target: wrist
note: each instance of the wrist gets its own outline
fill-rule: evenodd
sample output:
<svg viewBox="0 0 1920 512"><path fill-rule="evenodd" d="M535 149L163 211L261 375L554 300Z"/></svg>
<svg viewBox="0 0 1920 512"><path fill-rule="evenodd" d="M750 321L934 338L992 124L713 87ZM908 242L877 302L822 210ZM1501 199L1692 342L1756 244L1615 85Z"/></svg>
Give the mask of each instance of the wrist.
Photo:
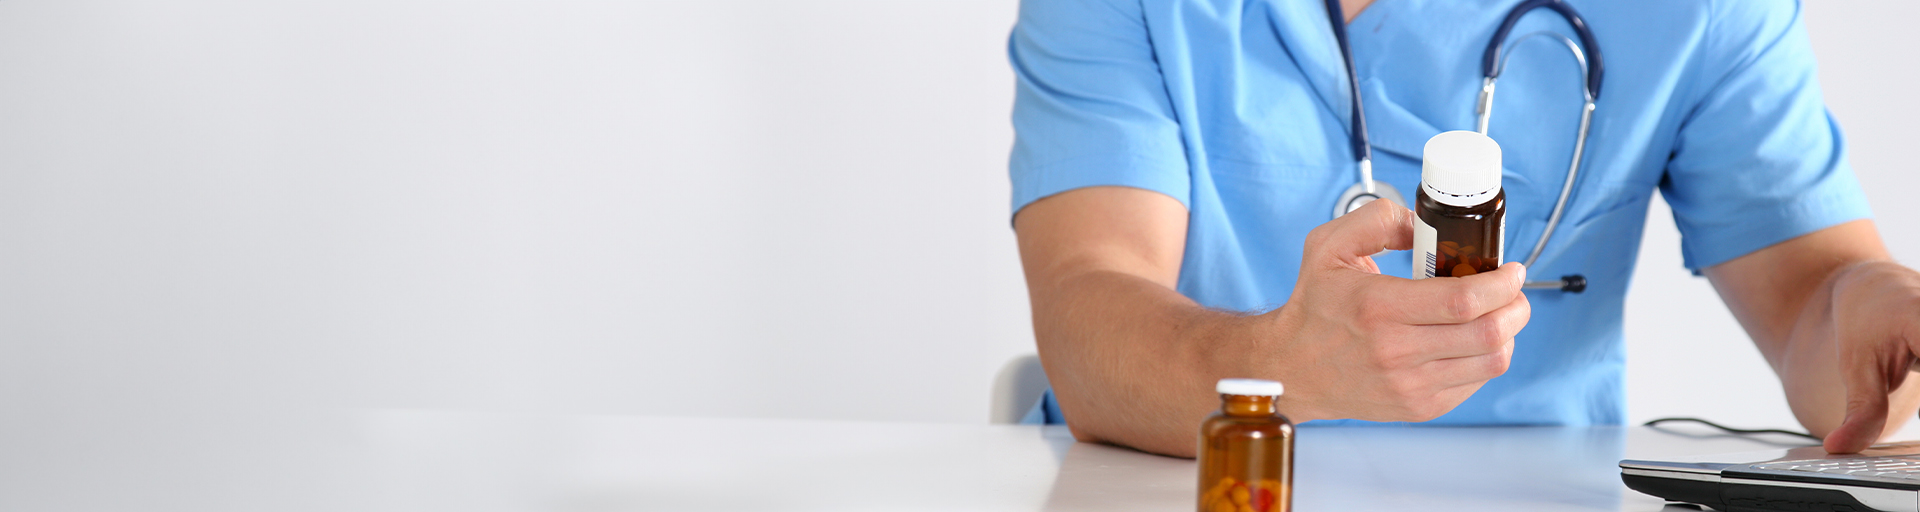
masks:
<svg viewBox="0 0 1920 512"><path fill-rule="evenodd" d="M1305 324L1301 309L1289 303L1267 313L1247 318L1252 327L1246 337L1254 354L1241 360L1247 371L1257 372L1286 385L1286 393L1279 398L1278 405L1279 411L1295 423L1336 418L1323 405L1324 392L1308 374L1311 365L1300 364L1308 359L1297 350L1301 327Z"/></svg>

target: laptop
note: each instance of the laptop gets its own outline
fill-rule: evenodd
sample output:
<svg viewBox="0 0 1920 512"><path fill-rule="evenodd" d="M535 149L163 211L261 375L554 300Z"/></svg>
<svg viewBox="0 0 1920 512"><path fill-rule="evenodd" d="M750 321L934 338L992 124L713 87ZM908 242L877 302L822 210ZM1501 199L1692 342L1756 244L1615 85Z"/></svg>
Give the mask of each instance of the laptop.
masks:
<svg viewBox="0 0 1920 512"><path fill-rule="evenodd" d="M1671 501L1696 504L1727 512L1783 511L1920 512L1920 441L1878 445L1858 454L1830 455L1820 446L1684 458L1663 461L1621 460L1622 481L1631 489Z"/></svg>

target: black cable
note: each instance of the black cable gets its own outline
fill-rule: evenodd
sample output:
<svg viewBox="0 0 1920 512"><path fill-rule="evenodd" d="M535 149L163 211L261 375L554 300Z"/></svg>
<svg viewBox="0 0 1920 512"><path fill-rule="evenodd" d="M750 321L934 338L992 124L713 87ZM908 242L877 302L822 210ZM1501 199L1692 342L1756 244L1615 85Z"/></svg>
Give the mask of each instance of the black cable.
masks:
<svg viewBox="0 0 1920 512"><path fill-rule="evenodd" d="M1704 419L1685 417L1670 417L1651 420L1642 425L1651 427L1661 423L1672 422L1691 422L1703 424L1727 432L1742 435L1765 434L1779 434L1799 437L1817 441L1823 440L1807 433L1776 429L1738 429L1725 426Z"/></svg>

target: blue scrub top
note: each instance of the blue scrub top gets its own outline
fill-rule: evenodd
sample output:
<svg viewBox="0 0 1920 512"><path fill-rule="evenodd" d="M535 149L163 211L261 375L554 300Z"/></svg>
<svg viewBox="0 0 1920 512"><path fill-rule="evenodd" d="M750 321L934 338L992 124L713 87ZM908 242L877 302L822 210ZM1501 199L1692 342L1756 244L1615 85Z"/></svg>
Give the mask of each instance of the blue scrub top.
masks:
<svg viewBox="0 0 1920 512"><path fill-rule="evenodd" d="M1581 176L1560 227L1529 275L1540 279L1581 272L1591 283L1585 294L1530 290L1532 321L1517 337L1510 370L1432 424L1620 424L1624 417L1622 311L1651 196L1658 189L1673 208L1687 267L1695 271L1871 212L1845 157L1841 132L1824 107L1798 2L1779 0L1570 0L1589 22L1604 52L1606 70ZM1177 290L1204 306L1253 313L1278 308L1290 296L1308 231L1329 219L1336 197L1357 179L1349 141L1349 99L1344 69L1322 0L1024 0L1008 47L1018 82L1013 118L1017 136L1010 163L1014 211L1044 197L1081 187L1115 185L1158 191L1181 201L1190 211L1189 231ZM1481 54L1499 22L1519 0L1377 0L1348 26L1374 152L1376 177L1411 194L1419 180L1422 144L1441 131L1474 129ZM1534 38L1515 50L1499 84L1490 134L1504 149L1509 260L1523 259L1537 241L1563 182L1576 133L1582 96L1580 67L1556 38ZM1526 16L1508 41L1541 29L1574 35L1562 18L1542 8ZM1401 251L1376 258L1386 275L1410 275L1410 256ZM1063 422L1048 396L1030 419Z"/></svg>

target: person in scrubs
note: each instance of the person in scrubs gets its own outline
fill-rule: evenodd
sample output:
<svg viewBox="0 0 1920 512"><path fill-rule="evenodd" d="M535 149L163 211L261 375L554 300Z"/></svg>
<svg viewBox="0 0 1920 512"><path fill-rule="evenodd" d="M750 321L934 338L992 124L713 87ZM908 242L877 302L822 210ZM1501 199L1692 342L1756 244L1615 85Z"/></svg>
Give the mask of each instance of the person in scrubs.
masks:
<svg viewBox="0 0 1920 512"><path fill-rule="evenodd" d="M1825 109L1798 3L1782 0L1570 0L1588 21L1606 55L1605 94L1597 106L1581 178L1558 229L1533 269L1514 263L1472 277L1410 280L1411 212L1384 200L1332 220L1333 203L1355 179L1346 70L1320 0L1024 0L1007 49L1017 78L1011 175L1015 230L1030 292L1038 348L1052 387L1028 420L1066 424L1078 439L1192 457L1196 424L1219 404L1212 383L1227 377L1269 378L1287 385L1280 409L1296 421L1592 425L1624 422L1622 306L1653 193L1663 194L1683 235L1685 265L1710 280L1778 375L1796 417L1833 452L1856 452L1916 414L1920 390L1909 369L1920 349L1920 273L1890 261L1849 164L1840 130ZM1418 186L1422 144L1441 131L1473 129L1481 51L1515 0L1348 0L1342 5L1373 148L1375 177L1407 192ZM1504 149L1509 255L1536 244L1562 183L1580 112L1580 68L1563 47L1538 39L1516 48L1501 82L1490 134ZM1549 278L1575 273L1588 277L1585 293L1520 289L1528 274ZM1563 19L1539 9L1512 32L1571 31Z"/></svg>

